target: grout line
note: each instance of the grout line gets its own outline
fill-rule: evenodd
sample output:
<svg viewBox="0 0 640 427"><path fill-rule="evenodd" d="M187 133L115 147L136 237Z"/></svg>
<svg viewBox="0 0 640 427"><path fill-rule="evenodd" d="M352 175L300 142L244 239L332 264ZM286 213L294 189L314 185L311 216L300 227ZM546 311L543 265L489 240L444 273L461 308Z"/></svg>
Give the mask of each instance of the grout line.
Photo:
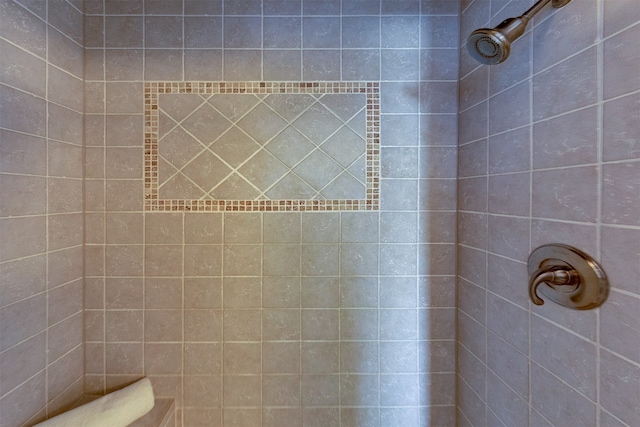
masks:
<svg viewBox="0 0 640 427"><path fill-rule="evenodd" d="M106 329L107 325L106 296L106 267L107 215L107 190L106 167L107 126L107 94L106 61L106 49L102 49L102 61L103 65L102 74L102 92L103 96L102 105L102 141L101 146L103 159L102 168L102 193L103 208L101 212L102 216L102 261L101 269L102 275L101 281L102 301L101 314L102 312L102 335L101 339L103 355L102 386L101 394L107 392L107 350ZM106 29L107 22L106 13L102 16L102 26ZM102 47L106 46L106 30L102 35ZM107 0L103 0L103 11ZM144 54L143 56L143 72L144 70Z"/></svg>
<svg viewBox="0 0 640 427"><path fill-rule="evenodd" d="M528 244L530 254L533 250L532 246L533 238L533 209L534 201L533 197L534 185L534 134L533 130L534 126L534 104L533 100L534 96L533 83L534 55L533 36L529 50L529 72L527 77L529 84L529 102L528 106L529 110L528 130L529 142L528 146L529 152L529 207L528 211L529 223ZM532 335L531 330L533 307L531 302L527 300L527 309L528 313L527 320L527 329L528 333L527 342L528 350L526 355L527 363L527 387L528 397L527 401L528 417L529 425L533 422L532 417L534 409L533 402L533 389L532 358L531 354L532 344Z"/></svg>
<svg viewBox="0 0 640 427"><path fill-rule="evenodd" d="M265 32L264 22L265 18L264 7L264 3L262 0L260 5L261 9L260 22L261 29L260 44L260 56L261 60L260 65L260 80L263 81L265 80L265 62L264 58L265 48L264 38Z"/></svg>
<svg viewBox="0 0 640 427"><path fill-rule="evenodd" d="M45 328L45 346L46 350L45 359L45 380L45 388L44 392L45 398L45 416L49 416L51 398L49 394L49 368L51 361L49 357L49 343L50 339L49 332L49 288L50 273L49 269L50 257L49 251L51 243L49 237L49 220L48 215L50 210L49 203L50 199L49 195L50 185L49 145L46 141L49 135L49 77L50 67L49 48L45 49L45 89L44 93L45 105L45 128L46 163L45 176L46 174L45 193L45 210L46 214L45 223L45 282L44 286L45 292L45 317L47 326ZM45 46L49 46L49 5L48 2L45 8Z"/></svg>
<svg viewBox="0 0 640 427"><path fill-rule="evenodd" d="M182 405L182 409L180 413L182 423L184 423L184 410L185 380L185 368L186 334L186 321L185 316L186 312L185 293L185 263L186 241L186 228L187 216L184 211L181 216L182 244L181 256L182 272L180 280L181 286L181 312L182 324L181 357L180 389L179 393L180 393ZM144 217L146 217L148 213L143 213ZM146 275L145 277L145 290L146 288Z"/></svg>
<svg viewBox="0 0 640 427"><path fill-rule="evenodd" d="M597 25L596 52L597 94L597 121L598 125L596 129L597 135L597 180L596 189L597 193L596 220L596 256L598 260L602 260L602 232L603 210L603 170L604 146L604 57L604 2L598 0L596 13ZM596 325L595 337L596 345L596 368L595 366L596 376L595 381L596 426L600 427L602 423L601 380L602 351L601 334L601 308L595 309Z"/></svg>
<svg viewBox="0 0 640 427"><path fill-rule="evenodd" d="M226 304L224 303L225 287L226 282L225 277L225 270L224 266L225 262L225 249L227 245L227 240L225 235L227 214L223 212L220 216L221 249L220 258L220 316L220 353L219 357L220 371L220 417L219 421L223 427L224 423L224 410L225 406L224 389L224 382L225 376L224 361L226 342L224 338L225 316ZM223 3L223 13L224 11L224 1Z"/></svg>
<svg viewBox="0 0 640 427"><path fill-rule="evenodd" d="M184 81L186 80L186 63L185 58L186 48L185 19L186 14L185 11L185 3L183 0L181 4L182 12L181 19L182 33L181 64L181 80ZM146 41L146 36L145 39Z"/></svg>
<svg viewBox="0 0 640 427"><path fill-rule="evenodd" d="M264 343L265 343L263 331L264 331L264 308L262 303L263 299L263 279L265 276L265 256L264 233L264 212L260 212L256 214L259 219L260 235L260 292L259 290L260 298L260 305L257 310L259 314L259 323L260 329L259 333L260 341L260 359L259 370L260 382L261 384L259 393L260 399L260 408L265 408L264 400L265 401L263 382L265 377L264 370ZM261 424L264 422L263 417L263 411L261 410L259 415Z"/></svg>
<svg viewBox="0 0 640 427"><path fill-rule="evenodd" d="M226 1L221 1L221 13L220 20L221 36L220 34L221 40L220 44L221 56L221 81L228 81L225 71L226 67L225 68L226 59L225 61L226 56L225 54L227 50L225 46L225 18L226 16L225 11Z"/></svg>
<svg viewBox="0 0 640 427"><path fill-rule="evenodd" d="M142 315L141 335L140 342L141 340L142 375L147 377L146 350L146 330L147 310L146 305L147 283L147 277L146 273L147 265L146 261L147 249L147 216L146 212L142 212L142 250L141 259L142 303ZM146 57L146 8L147 2L143 1L142 8L143 6L142 31L143 35L142 46L142 71L143 79L145 78L147 66ZM138 161L141 161L143 174L145 169L145 155L143 149L143 157ZM105 138L105 168L104 175L106 180L107 176L106 169L106 160L107 154L106 150L107 142ZM144 185L139 196L144 201L145 198ZM184 380L184 375L181 375L181 387ZM184 33L184 21L181 29ZM109 241L105 233L105 242ZM145 109L144 101L141 109ZM184 309L181 315L184 318ZM105 228L107 222L105 216ZM105 243L105 252L107 247ZM105 74L106 72L106 64L105 66ZM184 254L184 249L181 253ZM184 351L181 353L184 355Z"/></svg>
<svg viewBox="0 0 640 427"><path fill-rule="evenodd" d="M489 298L492 293L489 290L489 225L490 197L491 181L489 178L489 168L491 163L489 150L490 146L488 136L487 136L484 149L485 151L485 168L483 177L486 177L486 192L487 196L484 209L487 213L484 219L484 223L487 233L485 244L484 263L484 289L485 305L484 322L485 334L484 338L485 344L483 365L485 369L484 371L485 393L484 399L485 405L485 421L489 412L490 408L488 403L489 399L489 383L488 379L490 370L488 361L489 345L489 310L486 308L489 307ZM493 90L491 82L491 69L488 69L486 75L487 96L485 100L487 105L486 112L486 126L487 134L490 134L491 124L491 104L489 101ZM463 311L458 304L456 304L458 310ZM496 418L501 421L497 414ZM491 2L490 8L494 5ZM460 155L460 148L457 154ZM460 170L457 175L460 176ZM457 217L460 218L460 212Z"/></svg>
<svg viewBox="0 0 640 427"><path fill-rule="evenodd" d="M420 339L422 335L422 326L426 329L426 325L420 324L422 309L420 299L421 289L419 275L421 268L421 246L420 241L421 219L423 216L419 214L420 197L418 197L418 203L415 222L416 240L415 290L416 316L416 353L415 368L418 384L417 389L421 395L427 391L421 389L428 383L421 380L424 375L421 371L420 366L421 355L423 351L426 357L432 356L428 350L430 346L426 344L421 345ZM417 45L418 63L417 77L422 85L422 80L421 59L423 50L422 41L423 36L422 31L422 23L423 19L422 2L417 6L419 7L418 20L418 41ZM417 125L417 137L415 144L418 153L425 149L422 143L422 121L420 117L421 106L423 101L422 96L422 91L418 89L418 114L415 114ZM423 156L417 154L417 176L421 174L422 168L428 166L423 163ZM421 425L426 425L427 421L423 412L419 410L418 417L418 423ZM379 46L383 47L382 38L382 18L380 18L380 31L379 29L380 39ZM382 80L383 69L380 65L380 77ZM380 59L384 51L381 49ZM422 397L418 397L419 404ZM455 395L455 385L454 387L454 397Z"/></svg>
<svg viewBox="0 0 640 427"><path fill-rule="evenodd" d="M338 50L338 81L343 81L343 43L344 45L343 36L343 24L344 24L342 15L339 15L338 19L339 21L338 26L339 24L338 34L339 42L339 46L333 49ZM340 0L340 11L342 11L342 1Z"/></svg>

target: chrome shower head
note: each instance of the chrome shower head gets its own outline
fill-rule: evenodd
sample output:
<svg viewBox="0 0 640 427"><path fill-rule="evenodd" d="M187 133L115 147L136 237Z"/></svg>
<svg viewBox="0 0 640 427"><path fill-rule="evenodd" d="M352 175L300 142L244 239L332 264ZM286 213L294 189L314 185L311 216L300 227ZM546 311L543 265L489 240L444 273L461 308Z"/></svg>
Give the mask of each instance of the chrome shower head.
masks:
<svg viewBox="0 0 640 427"><path fill-rule="evenodd" d="M509 56L510 50L510 44L501 33L495 30L483 28L475 31L469 36L467 43L467 49L470 55L479 62L487 65L491 65L501 63Z"/></svg>
<svg viewBox="0 0 640 427"><path fill-rule="evenodd" d="M472 57L481 63L488 65L493 65L503 62L509 56L511 44L524 33L526 27L530 19L541 9L551 1L554 8L560 8L567 4L572 0L538 0L535 4L520 17L512 18L507 19L494 28L482 28L472 32L467 41L467 50Z"/></svg>
<svg viewBox="0 0 640 427"><path fill-rule="evenodd" d="M470 55L479 62L488 65L493 65L503 62L509 56L511 43L523 34L529 19L525 17L520 17L516 18L509 18L493 29L485 28L478 29L471 33L467 41L467 49Z"/></svg>

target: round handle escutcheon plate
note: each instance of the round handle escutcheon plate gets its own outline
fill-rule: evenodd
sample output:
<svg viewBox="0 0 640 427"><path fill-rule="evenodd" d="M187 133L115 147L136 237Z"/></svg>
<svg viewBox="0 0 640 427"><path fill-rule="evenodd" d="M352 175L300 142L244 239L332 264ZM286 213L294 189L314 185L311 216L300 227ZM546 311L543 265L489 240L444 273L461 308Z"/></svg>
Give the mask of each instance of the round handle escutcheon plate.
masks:
<svg viewBox="0 0 640 427"><path fill-rule="evenodd" d="M605 273L598 263L589 255L573 247L562 244L548 244L539 247L532 252L528 260L528 272L530 276L541 268L560 268L573 271L577 278L578 286L573 290L568 292L543 282L538 287L538 292L543 300L548 300L572 309L581 310L588 310L599 306L607 299L609 286Z"/></svg>

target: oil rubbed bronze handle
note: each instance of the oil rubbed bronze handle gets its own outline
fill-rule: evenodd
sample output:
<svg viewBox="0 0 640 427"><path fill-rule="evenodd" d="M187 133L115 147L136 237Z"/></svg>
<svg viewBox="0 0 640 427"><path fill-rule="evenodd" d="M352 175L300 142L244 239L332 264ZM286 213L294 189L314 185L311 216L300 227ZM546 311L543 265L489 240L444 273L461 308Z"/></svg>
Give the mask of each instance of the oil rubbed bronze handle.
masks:
<svg viewBox="0 0 640 427"><path fill-rule="evenodd" d="M543 282L559 291L558 287L565 287L566 291L574 291L579 285L579 277L576 275L574 270L562 269L557 269L544 267L537 270L530 276L529 285L529 295L532 302L537 305L543 305L544 301L538 296L537 291L538 288Z"/></svg>
<svg viewBox="0 0 640 427"><path fill-rule="evenodd" d="M539 247L532 252L528 260L529 282L528 286L529 296L534 305L543 305L545 301L551 301L571 309L582 310L591 309L599 306L607 299L609 285L605 273L596 261L585 253L573 247L562 244L548 244Z"/></svg>

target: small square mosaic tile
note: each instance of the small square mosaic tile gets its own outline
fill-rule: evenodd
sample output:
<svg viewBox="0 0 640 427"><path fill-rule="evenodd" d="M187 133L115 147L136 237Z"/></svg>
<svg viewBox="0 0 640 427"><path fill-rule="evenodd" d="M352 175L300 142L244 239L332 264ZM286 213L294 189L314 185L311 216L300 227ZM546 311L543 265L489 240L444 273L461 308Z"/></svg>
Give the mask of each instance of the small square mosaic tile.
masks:
<svg viewBox="0 0 640 427"><path fill-rule="evenodd" d="M145 90L145 211L281 211L304 210L378 210L380 157L379 144L379 84L374 82L279 83L261 82L146 82Z"/></svg>

